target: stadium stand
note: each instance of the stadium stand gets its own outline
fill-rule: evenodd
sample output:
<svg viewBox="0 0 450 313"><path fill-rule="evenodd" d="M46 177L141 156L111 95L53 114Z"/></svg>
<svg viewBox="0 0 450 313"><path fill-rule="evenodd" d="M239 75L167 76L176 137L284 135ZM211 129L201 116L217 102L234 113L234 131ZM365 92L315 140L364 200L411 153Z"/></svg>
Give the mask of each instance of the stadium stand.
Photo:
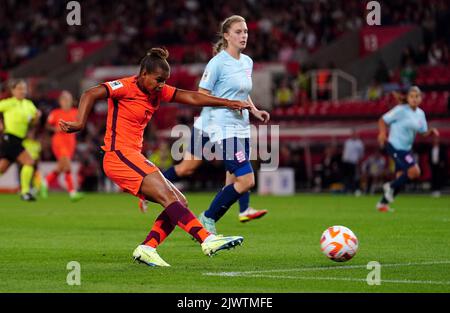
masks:
<svg viewBox="0 0 450 313"><path fill-rule="evenodd" d="M448 125L450 108L450 76L449 35L450 6L445 0L383 1L382 26L412 25L420 28L422 38L416 46L397 52L399 61L396 67L384 64L384 71L369 84L358 86L358 95L352 98L312 100L308 72L315 69L331 69L335 66L323 67L307 62L321 50L351 32L358 32L366 23L359 16L364 16L365 2L356 0L340 1L299 1L293 0L277 1L271 0L223 1L193 0L153 1L123 1L112 7L106 1L94 0L83 1L83 21L88 27L69 27L62 18L66 9L63 2L39 0L3 1L0 14L0 78L3 93L1 97L7 96L4 83L16 69L60 47L76 43L114 42L117 49L94 64L86 64L88 71L80 71L85 76L94 67L135 65L150 46L163 45L169 48L171 65L182 68L173 73L169 82L186 89L196 89L199 76L183 69L184 65L203 64L212 56L211 44L216 40L217 27L222 19L236 12L247 18L250 35L246 52L257 64L281 64L284 69L282 73L293 95L293 101L285 106L270 105L272 120L287 129L319 128L329 121L336 128L358 128L360 134L369 144L368 154L375 146L374 120L396 104L390 92L416 83L424 92L423 108L429 118L440 125ZM312 163L306 164L303 155L304 149L299 142L308 136L282 135L283 145L298 157L288 163L296 168L298 186L311 186L313 177L306 175L309 166L315 167L323 158L325 144L334 141L337 155L345 136L328 135L314 137L323 141L316 147L312 147ZM158 147L158 141L163 140L162 131L179 122L190 124L198 111L173 106L162 108L155 117L151 130L147 133L145 150L149 152ZM98 162L96 155L103 133L105 112L100 110L91 117L88 129L79 135L78 161L83 164ZM51 109L56 107L56 98L61 90L56 86L41 93L38 87L31 89L32 98L46 116ZM49 147L49 136L43 130L44 118L42 124L43 160L53 160L45 147ZM279 75L273 77L271 84L274 98L280 81ZM366 96L370 86L380 89L371 100ZM40 77L30 77L28 81L32 88L34 79L39 82ZM221 179L221 172L217 169L217 180ZM135 9L127 10L131 6Z"/></svg>

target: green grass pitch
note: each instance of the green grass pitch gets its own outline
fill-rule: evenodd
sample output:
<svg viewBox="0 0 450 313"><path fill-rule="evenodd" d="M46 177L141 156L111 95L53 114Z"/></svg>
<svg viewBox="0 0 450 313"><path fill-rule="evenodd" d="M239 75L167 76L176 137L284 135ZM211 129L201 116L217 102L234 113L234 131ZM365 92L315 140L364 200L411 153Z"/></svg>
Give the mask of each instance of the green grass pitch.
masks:
<svg viewBox="0 0 450 313"><path fill-rule="evenodd" d="M131 256L134 249L145 237L160 209L154 203L147 214L141 214L137 207L137 199L127 194L88 194L81 202L71 203L66 194L51 194L49 199L25 204L15 195L0 195L0 292L263 292L450 292L450 196L435 199L428 196L400 195L394 206L396 213L379 213L373 208L379 197L362 197L300 194L291 197L253 196L250 203L255 207L269 209L268 215L261 219L244 224L238 223L237 206L233 207L217 225L219 232L228 235L241 235L245 237L243 246L230 251L223 251L211 259L203 255L199 246L179 228L158 248L159 253L173 267L167 268L153 268L133 262ZM345 263L334 263L321 254L319 243L321 233L331 225L344 225L353 230L360 242L359 251L353 259ZM208 206L214 194L187 194L191 209L197 214ZM81 286L70 286L66 283L67 265L72 260L81 264ZM378 261L381 265L381 285L369 286L366 281L369 270L365 267L369 261Z"/></svg>

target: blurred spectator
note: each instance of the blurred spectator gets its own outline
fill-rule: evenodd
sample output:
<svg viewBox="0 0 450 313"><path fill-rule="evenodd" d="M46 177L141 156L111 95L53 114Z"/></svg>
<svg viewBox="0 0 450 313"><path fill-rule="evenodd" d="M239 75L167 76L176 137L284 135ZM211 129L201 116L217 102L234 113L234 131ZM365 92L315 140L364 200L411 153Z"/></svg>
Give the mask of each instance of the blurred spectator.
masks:
<svg viewBox="0 0 450 313"><path fill-rule="evenodd" d="M377 190L381 189L382 184L384 180L384 177L386 169L386 161L382 154L380 150L376 150L373 154L369 155L369 157L363 162L361 167L362 173L362 180L365 185L365 194L374 194Z"/></svg>
<svg viewBox="0 0 450 313"><path fill-rule="evenodd" d="M360 162L364 154L364 144L363 144L355 130L353 128L352 132L351 137L346 140L344 144L342 159L342 166L344 178L345 192L354 192L359 189L359 186L356 186L356 182L358 173L357 169Z"/></svg>
<svg viewBox="0 0 450 313"><path fill-rule="evenodd" d="M432 40L434 40L435 35L436 23L435 18L432 13L431 10L425 10L424 16L422 19L421 25L423 28L424 32L425 42L427 43Z"/></svg>
<svg viewBox="0 0 450 313"><path fill-rule="evenodd" d="M406 86L412 85L416 79L417 73L413 63L413 59L411 58L412 57L408 58L405 65L401 70L400 75L401 83Z"/></svg>
<svg viewBox="0 0 450 313"><path fill-rule="evenodd" d="M440 197L441 189L445 182L447 170L447 149L444 145L440 144L439 137L433 137L433 143L431 148L429 151L429 160L431 171L431 180L432 196L436 197Z"/></svg>
<svg viewBox="0 0 450 313"><path fill-rule="evenodd" d="M401 65L402 67L406 66L409 60L414 60L416 59L416 55L414 49L409 45L402 51L401 58Z"/></svg>
<svg viewBox="0 0 450 313"><path fill-rule="evenodd" d="M328 69L321 69L317 70L316 74L317 92L317 99L322 100L329 100L331 96L331 84L330 84L332 76L331 68L326 68Z"/></svg>
<svg viewBox="0 0 450 313"><path fill-rule="evenodd" d="M291 60L292 56L293 56L294 50L291 45L284 45L284 46L280 48L278 56L278 61L285 63Z"/></svg>
<svg viewBox="0 0 450 313"><path fill-rule="evenodd" d="M275 105L281 107L285 107L290 106L293 104L294 98L294 94L292 89L289 85L289 82L287 78L283 78L280 83L279 87L276 89L275 94Z"/></svg>
<svg viewBox="0 0 450 313"><path fill-rule="evenodd" d="M317 37L315 33L312 28L308 27L305 36L305 42L306 48L310 51L314 50L314 48L316 48Z"/></svg>
<svg viewBox="0 0 450 313"><path fill-rule="evenodd" d="M157 147L154 150L150 151L150 152L147 158L160 169L165 170L171 167L173 163L173 162L170 151L170 147L166 141L161 141Z"/></svg>
<svg viewBox="0 0 450 313"><path fill-rule="evenodd" d="M436 65L440 65L445 63L444 60L446 59L445 55L445 51L441 45L440 45L436 42L434 42L431 47L428 53L428 61L429 65L435 66Z"/></svg>
<svg viewBox="0 0 450 313"><path fill-rule="evenodd" d="M331 189L332 191L341 189L340 185L341 179L341 171L340 173L341 163L340 156L338 155L334 146L329 146L325 148L324 157L322 161L322 175L321 179L322 183L322 189Z"/></svg>
<svg viewBox="0 0 450 313"><path fill-rule="evenodd" d="M351 31L355 31L360 29L361 28L363 24L363 20L362 19L359 15L358 12L353 11L349 17L348 18L345 24L347 29Z"/></svg>
<svg viewBox="0 0 450 313"><path fill-rule="evenodd" d="M95 162L91 162L88 160L84 160L80 165L78 172L78 181L79 187L81 191L88 191L93 192L98 191L98 182L99 184L98 177L98 166Z"/></svg>
<svg viewBox="0 0 450 313"><path fill-rule="evenodd" d="M297 75L296 81L297 89L297 98L300 104L304 105L309 98L311 85L310 77L307 73L308 69L305 65L302 69L300 69Z"/></svg>
<svg viewBox="0 0 450 313"><path fill-rule="evenodd" d="M383 90L382 86L377 83L378 82L374 82L368 86L367 90L366 99L372 101L373 101L377 100L381 98L383 94Z"/></svg>
<svg viewBox="0 0 450 313"><path fill-rule="evenodd" d="M427 49L425 45L423 44L421 44L418 49L418 50L416 54L415 63L418 65L425 65L427 62L428 58L427 53Z"/></svg>
<svg viewBox="0 0 450 313"><path fill-rule="evenodd" d="M381 59L379 59L378 63L377 68L374 75L374 80L378 83L382 84L388 82L389 82L390 78L389 72L387 67L383 60Z"/></svg>
<svg viewBox="0 0 450 313"><path fill-rule="evenodd" d="M292 152L288 145L286 144L281 144L280 146L279 159L279 163L280 167L288 167L292 166L292 160L293 160L292 156Z"/></svg>

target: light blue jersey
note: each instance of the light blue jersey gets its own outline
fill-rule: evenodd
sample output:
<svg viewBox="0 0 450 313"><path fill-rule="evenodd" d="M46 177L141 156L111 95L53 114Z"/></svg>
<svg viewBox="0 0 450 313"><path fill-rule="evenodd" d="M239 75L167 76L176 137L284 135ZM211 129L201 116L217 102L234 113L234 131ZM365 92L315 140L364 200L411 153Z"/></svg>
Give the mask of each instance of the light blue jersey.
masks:
<svg viewBox="0 0 450 313"><path fill-rule="evenodd" d="M415 137L417 133L425 133L428 129L427 123L424 111L418 107L415 111L407 104L401 104L403 105L398 105L383 115L383 119L386 124L390 126L388 142L396 149L399 150L407 151L411 150Z"/></svg>
<svg viewBox="0 0 450 313"><path fill-rule="evenodd" d="M207 130L210 118L210 113L211 107L203 107L199 116L195 121L194 124L194 128L198 129L199 130L209 136L208 134L208 130Z"/></svg>
<svg viewBox="0 0 450 313"><path fill-rule="evenodd" d="M232 100L247 100L252 88L252 74L253 62L251 58L241 53L239 60L234 59L227 51L223 50L212 58L207 65L198 87L211 91L211 95ZM220 107L204 107L200 116L195 122L194 127L202 130L209 134L211 141L216 142L230 137L246 138L250 138L250 133L249 114L248 110L239 111Z"/></svg>

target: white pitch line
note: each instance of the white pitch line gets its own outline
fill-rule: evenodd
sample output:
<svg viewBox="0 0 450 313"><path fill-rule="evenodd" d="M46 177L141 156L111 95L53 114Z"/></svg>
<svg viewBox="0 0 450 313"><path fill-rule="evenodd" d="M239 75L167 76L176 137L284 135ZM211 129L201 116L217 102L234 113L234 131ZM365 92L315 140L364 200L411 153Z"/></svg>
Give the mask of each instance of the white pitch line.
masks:
<svg viewBox="0 0 450 313"><path fill-rule="evenodd" d="M260 278L266 278L287 279L310 280L315 280L338 281L347 281L362 282L367 283L366 279L347 278L337 277L314 277L294 276L290 276L268 275L241 275L245 277ZM450 281L431 281L409 280L381 280L381 283L391 283L414 284L424 284L445 285L450 285Z"/></svg>
<svg viewBox="0 0 450 313"><path fill-rule="evenodd" d="M347 265L343 266L316 267L293 268L289 269L277 269L269 270L253 271L231 272L209 272L203 273L203 275L210 276L231 276L229 277L238 276L248 276L254 274L270 273L285 272L321 271L326 270L345 269L349 269L366 268L367 265ZM395 267L412 266L429 265L450 264L450 261L431 261L429 262L418 262L400 263L382 264L381 262L381 267Z"/></svg>

